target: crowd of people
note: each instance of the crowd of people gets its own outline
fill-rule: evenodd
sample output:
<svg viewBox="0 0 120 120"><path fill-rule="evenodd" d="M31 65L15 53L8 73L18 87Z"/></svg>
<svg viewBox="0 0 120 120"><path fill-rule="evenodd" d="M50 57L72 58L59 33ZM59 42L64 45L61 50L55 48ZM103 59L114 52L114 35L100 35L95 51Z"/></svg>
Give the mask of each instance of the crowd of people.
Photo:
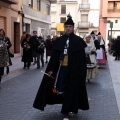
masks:
<svg viewBox="0 0 120 120"><path fill-rule="evenodd" d="M46 40L44 40L42 36L37 36L37 31L33 31L33 36L32 36L29 34L25 34L25 32L24 32L22 37L21 38L21 46L23 49L22 58L22 62L24 62L24 66L23 69L27 69L25 68L29 69L32 61L34 66L36 63L37 65L37 69L41 69L39 68L44 67L44 64L47 63L48 63L48 57L51 56L52 51L53 43L56 38L56 36L52 37L55 39L52 39L50 35L48 35ZM46 50L46 61L44 60L45 48Z"/></svg>

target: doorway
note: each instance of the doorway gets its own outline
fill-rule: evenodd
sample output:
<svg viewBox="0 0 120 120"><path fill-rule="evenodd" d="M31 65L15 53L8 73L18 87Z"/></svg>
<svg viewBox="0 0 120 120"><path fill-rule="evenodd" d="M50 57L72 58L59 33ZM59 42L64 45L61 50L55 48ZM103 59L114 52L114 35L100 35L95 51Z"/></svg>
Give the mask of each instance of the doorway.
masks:
<svg viewBox="0 0 120 120"><path fill-rule="evenodd" d="M14 22L14 53L20 53L20 23L16 22Z"/></svg>

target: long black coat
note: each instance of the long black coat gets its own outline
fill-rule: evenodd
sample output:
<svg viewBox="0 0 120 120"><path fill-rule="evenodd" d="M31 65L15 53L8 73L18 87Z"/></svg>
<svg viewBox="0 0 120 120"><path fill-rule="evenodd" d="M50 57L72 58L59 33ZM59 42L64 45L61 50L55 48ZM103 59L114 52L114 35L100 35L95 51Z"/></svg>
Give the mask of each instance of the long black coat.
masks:
<svg viewBox="0 0 120 120"><path fill-rule="evenodd" d="M69 76L67 76L67 77L69 81L66 86L66 88L64 92L64 97L62 97L52 92L54 85L54 79L50 78L45 75L44 76L40 86L34 102L33 107L38 109L43 110L47 103L48 104L63 104L62 108L61 113L65 114L72 111L73 112L77 113L78 111L78 109L87 110L89 109L86 87L86 70L87 72L86 64L86 60L84 48L86 47L86 45L82 38L79 37L73 34L69 36L69 40L68 59ZM46 72L50 71L54 71L53 75L55 78L59 65L59 60L61 52L63 52L64 47L66 43L66 41L68 37L67 35L63 35L54 42L54 47L51 58L47 67Z"/></svg>
<svg viewBox="0 0 120 120"><path fill-rule="evenodd" d="M120 54L120 39L117 39L115 45L115 52L119 52Z"/></svg>
<svg viewBox="0 0 120 120"><path fill-rule="evenodd" d="M27 41L27 39L24 39L21 44L21 46L23 49L23 50L22 62L33 62L32 48L32 44L31 41ZM24 45L29 46L31 47L28 49L25 47L24 48Z"/></svg>

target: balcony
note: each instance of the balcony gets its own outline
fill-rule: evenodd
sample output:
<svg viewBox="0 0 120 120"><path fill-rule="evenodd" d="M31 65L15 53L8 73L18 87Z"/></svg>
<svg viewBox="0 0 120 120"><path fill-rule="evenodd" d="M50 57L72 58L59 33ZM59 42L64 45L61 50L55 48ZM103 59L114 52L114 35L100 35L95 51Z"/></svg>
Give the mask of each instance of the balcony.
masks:
<svg viewBox="0 0 120 120"><path fill-rule="evenodd" d="M106 11L111 12L120 12L120 9L112 8L114 9L109 9Z"/></svg>
<svg viewBox="0 0 120 120"><path fill-rule="evenodd" d="M79 10L82 11L89 11L90 9L90 4L80 4L79 6Z"/></svg>
<svg viewBox="0 0 120 120"><path fill-rule="evenodd" d="M90 23L86 21L87 22L78 22L78 28L89 28L90 27Z"/></svg>
<svg viewBox="0 0 120 120"><path fill-rule="evenodd" d="M10 4L18 4L19 0L0 0L3 2Z"/></svg>
<svg viewBox="0 0 120 120"><path fill-rule="evenodd" d="M57 3L57 0L47 0L50 1L52 4Z"/></svg>

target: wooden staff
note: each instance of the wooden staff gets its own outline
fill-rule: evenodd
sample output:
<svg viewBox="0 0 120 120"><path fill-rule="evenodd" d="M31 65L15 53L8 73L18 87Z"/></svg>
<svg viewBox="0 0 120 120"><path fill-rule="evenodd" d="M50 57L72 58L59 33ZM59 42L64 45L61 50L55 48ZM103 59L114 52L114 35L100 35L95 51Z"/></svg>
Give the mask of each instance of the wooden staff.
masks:
<svg viewBox="0 0 120 120"><path fill-rule="evenodd" d="M60 65L58 69L58 70L55 81L53 91L53 93L57 93L56 86L58 78L58 77L62 63L62 61L60 61Z"/></svg>

